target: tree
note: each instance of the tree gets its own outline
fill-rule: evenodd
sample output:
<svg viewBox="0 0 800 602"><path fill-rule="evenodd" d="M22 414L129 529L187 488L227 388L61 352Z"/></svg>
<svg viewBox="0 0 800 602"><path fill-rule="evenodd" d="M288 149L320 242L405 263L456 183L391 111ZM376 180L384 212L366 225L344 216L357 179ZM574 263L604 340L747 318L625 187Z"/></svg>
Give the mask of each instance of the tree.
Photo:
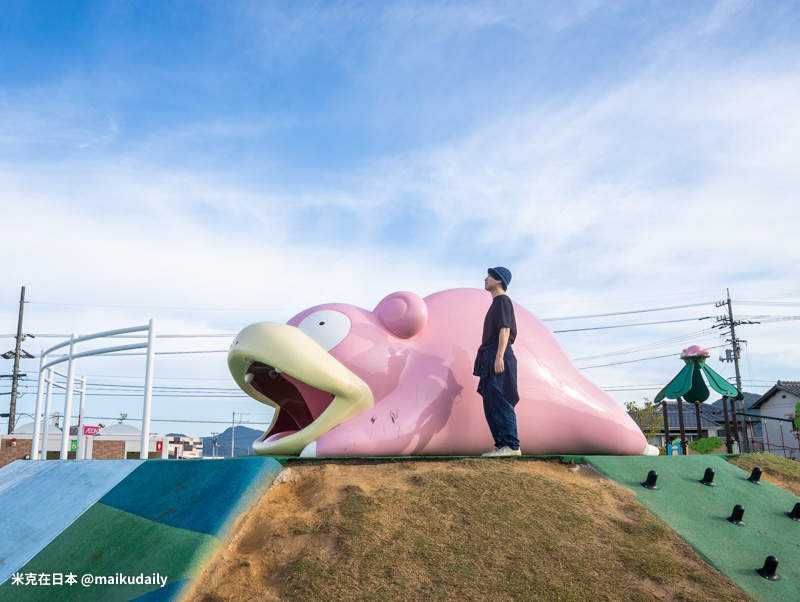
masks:
<svg viewBox="0 0 800 602"><path fill-rule="evenodd" d="M654 444L655 436L661 431L662 421L661 414L662 410L646 397L641 408L635 401L627 402L625 405L626 410L641 429L649 444Z"/></svg>
<svg viewBox="0 0 800 602"><path fill-rule="evenodd" d="M118 419L118 424L122 424L127 418L127 413L120 413L120 417Z"/></svg>

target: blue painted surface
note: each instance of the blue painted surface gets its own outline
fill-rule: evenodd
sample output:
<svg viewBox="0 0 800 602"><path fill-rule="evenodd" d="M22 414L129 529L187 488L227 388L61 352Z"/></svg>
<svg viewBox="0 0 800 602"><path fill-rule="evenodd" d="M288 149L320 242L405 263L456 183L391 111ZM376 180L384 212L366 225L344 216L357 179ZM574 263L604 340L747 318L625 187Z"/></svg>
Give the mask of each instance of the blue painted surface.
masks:
<svg viewBox="0 0 800 602"><path fill-rule="evenodd" d="M131 602L167 602L173 600L180 600L182 591L186 587L191 586L192 580L185 579L177 581L152 591L142 596L133 599Z"/></svg>
<svg viewBox="0 0 800 602"><path fill-rule="evenodd" d="M283 467L273 458L251 456L229 460L149 460L98 501L113 507L162 524L212 535L223 540L235 521L274 480Z"/></svg>
<svg viewBox="0 0 800 602"><path fill-rule="evenodd" d="M23 566L90 507L132 472L141 465L143 461L131 460L52 460L48 461L17 461L0 469L0 548L0 583L4 582L16 571Z"/></svg>

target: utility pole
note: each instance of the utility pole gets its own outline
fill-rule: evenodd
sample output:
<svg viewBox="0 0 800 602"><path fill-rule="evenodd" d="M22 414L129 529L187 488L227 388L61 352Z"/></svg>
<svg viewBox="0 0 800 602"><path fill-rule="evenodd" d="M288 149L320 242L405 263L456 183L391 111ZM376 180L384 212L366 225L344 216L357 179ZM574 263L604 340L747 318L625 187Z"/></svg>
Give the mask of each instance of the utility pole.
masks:
<svg viewBox="0 0 800 602"><path fill-rule="evenodd" d="M720 361L734 363L736 379L736 388L742 393L742 386L739 362L741 347L740 343L747 342L736 337L735 326L743 324L753 324L753 322L734 321L731 300L729 289L726 289L727 293L727 301L717 302L716 307L727 306L728 316L722 316L717 318L717 320L723 328L729 327L731 335L727 341L731 343L731 350L726 350L726 357L719 357ZM746 420L742 419L741 423L742 433L740 440L743 444L745 454L750 452L750 446L748 437ZM739 413L745 413L744 400L739 400Z"/></svg>
<svg viewBox="0 0 800 602"><path fill-rule="evenodd" d="M23 315L25 292L24 285L21 289L19 316L14 357L14 363L12 375L12 386L10 400L8 434L13 433L15 422L16 406L19 372L19 364L21 348Z"/></svg>
<svg viewBox="0 0 800 602"><path fill-rule="evenodd" d="M211 432L212 438L212 459L216 458L217 436L220 433L216 432Z"/></svg>
<svg viewBox="0 0 800 602"><path fill-rule="evenodd" d="M238 412L233 412L232 419L232 431L231 454L232 459L235 455L235 416ZM249 415L249 413L240 413L240 418L245 415Z"/></svg>

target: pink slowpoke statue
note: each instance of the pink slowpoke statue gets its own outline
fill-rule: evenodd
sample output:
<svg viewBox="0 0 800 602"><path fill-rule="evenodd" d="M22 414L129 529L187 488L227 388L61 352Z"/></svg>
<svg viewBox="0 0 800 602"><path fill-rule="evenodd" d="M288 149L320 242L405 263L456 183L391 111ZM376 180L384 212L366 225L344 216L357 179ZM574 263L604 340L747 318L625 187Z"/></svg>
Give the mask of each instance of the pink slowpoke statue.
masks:
<svg viewBox="0 0 800 602"><path fill-rule="evenodd" d="M478 455L492 447L492 438L485 419L472 364L481 339L482 323L492 297L477 288L440 291L423 299L410 292L396 292L383 299L373 312L346 304L326 304L302 311L286 324L263 322L248 326L237 335L229 350L228 365L235 381L249 396L276 409L270 428L252 446L260 455L299 455L307 457L434 455ZM515 304L518 334L514 347L518 362L518 386L521 399L516 408L521 451L525 454L591 454L626 455L657 454L634 422L618 404L579 373L550 330L524 308Z"/></svg>

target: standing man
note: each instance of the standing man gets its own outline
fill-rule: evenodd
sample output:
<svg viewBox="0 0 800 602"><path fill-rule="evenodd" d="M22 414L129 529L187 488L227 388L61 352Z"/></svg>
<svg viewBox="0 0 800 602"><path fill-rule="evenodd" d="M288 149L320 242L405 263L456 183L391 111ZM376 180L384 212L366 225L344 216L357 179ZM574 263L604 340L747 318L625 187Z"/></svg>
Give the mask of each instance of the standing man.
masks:
<svg viewBox="0 0 800 602"><path fill-rule="evenodd" d="M482 395L485 415L494 441L494 449L482 456L521 456L518 439L515 406L519 400L517 385L517 362L511 347L516 338L517 330L512 300L505 294L511 279L511 272L505 267L489 268L485 283L485 290L492 294L492 303L486 315L484 322L482 343L478 350L473 373L480 378L478 392Z"/></svg>

